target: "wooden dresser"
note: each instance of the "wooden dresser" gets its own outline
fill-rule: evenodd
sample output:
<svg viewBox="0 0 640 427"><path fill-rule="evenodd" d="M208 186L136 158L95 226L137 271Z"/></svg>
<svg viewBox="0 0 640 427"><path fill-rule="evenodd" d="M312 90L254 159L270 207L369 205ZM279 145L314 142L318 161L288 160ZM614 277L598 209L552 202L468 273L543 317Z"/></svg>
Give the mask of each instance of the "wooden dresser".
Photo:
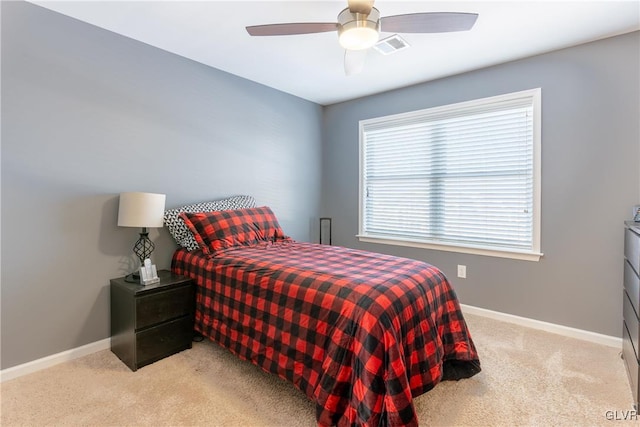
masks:
<svg viewBox="0 0 640 427"><path fill-rule="evenodd" d="M635 410L639 410L638 403L640 391L640 307L640 223L631 222L625 222L624 253L625 258L624 265L623 314L623 354L632 390Z"/></svg>

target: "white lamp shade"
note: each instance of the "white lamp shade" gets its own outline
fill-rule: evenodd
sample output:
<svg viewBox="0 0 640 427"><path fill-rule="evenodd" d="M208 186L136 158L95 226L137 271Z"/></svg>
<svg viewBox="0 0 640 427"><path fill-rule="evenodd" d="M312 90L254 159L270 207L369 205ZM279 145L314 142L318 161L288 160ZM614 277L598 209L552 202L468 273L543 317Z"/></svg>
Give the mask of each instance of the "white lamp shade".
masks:
<svg viewBox="0 0 640 427"><path fill-rule="evenodd" d="M146 228L155 227L162 227L163 223L166 195L162 194L135 192L127 192L125 193L120 193L118 219L118 226Z"/></svg>

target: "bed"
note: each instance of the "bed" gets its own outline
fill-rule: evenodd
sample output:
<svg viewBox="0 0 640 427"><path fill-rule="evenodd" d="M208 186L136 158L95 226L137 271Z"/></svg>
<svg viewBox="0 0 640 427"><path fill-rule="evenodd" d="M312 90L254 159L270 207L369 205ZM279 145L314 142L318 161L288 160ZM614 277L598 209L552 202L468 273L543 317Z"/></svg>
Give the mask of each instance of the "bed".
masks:
<svg viewBox="0 0 640 427"><path fill-rule="evenodd" d="M428 391L442 380L456 380L473 376L481 370L478 355L461 312L455 292L440 270L424 262L340 247L293 241L284 234L269 207L247 208L197 213L181 212L179 217L190 230L198 247L180 248L173 254L172 271L193 278L197 285L195 330L240 357L292 383L316 404L316 418L319 426L413 426L418 424L412 398Z"/></svg>

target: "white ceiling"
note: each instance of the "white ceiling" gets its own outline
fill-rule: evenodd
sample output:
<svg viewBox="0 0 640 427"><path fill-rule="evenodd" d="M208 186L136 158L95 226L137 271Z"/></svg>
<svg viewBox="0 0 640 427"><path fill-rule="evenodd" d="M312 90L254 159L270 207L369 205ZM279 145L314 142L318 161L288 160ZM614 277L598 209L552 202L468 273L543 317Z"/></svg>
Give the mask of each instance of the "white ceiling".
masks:
<svg viewBox="0 0 640 427"><path fill-rule="evenodd" d="M40 0L33 3L199 62L320 104L326 105L501 63L640 29L640 0L612 1L410 1L379 0L375 4L382 16L421 12L449 11L479 13L479 18L470 32L431 34L402 34L411 47L388 56L369 50L364 71L360 74L346 77L343 68L343 49L339 46L336 33L269 37L250 37L244 26L272 23L295 22L335 22L337 14L346 6L346 1L325 0L320 1L77 1Z"/></svg>

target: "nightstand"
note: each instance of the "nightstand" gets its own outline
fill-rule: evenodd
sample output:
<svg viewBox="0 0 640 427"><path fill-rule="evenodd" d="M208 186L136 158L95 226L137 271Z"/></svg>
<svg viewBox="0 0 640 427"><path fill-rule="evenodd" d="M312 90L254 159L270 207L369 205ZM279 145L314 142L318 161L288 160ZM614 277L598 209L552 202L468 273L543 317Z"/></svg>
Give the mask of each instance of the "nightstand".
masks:
<svg viewBox="0 0 640 427"><path fill-rule="evenodd" d="M158 275L161 282L145 286L134 283L126 282L124 277L110 280L111 310L111 351L115 354L133 371L173 354L192 347L195 300L195 284L189 277L174 274L167 270L159 270Z"/></svg>

